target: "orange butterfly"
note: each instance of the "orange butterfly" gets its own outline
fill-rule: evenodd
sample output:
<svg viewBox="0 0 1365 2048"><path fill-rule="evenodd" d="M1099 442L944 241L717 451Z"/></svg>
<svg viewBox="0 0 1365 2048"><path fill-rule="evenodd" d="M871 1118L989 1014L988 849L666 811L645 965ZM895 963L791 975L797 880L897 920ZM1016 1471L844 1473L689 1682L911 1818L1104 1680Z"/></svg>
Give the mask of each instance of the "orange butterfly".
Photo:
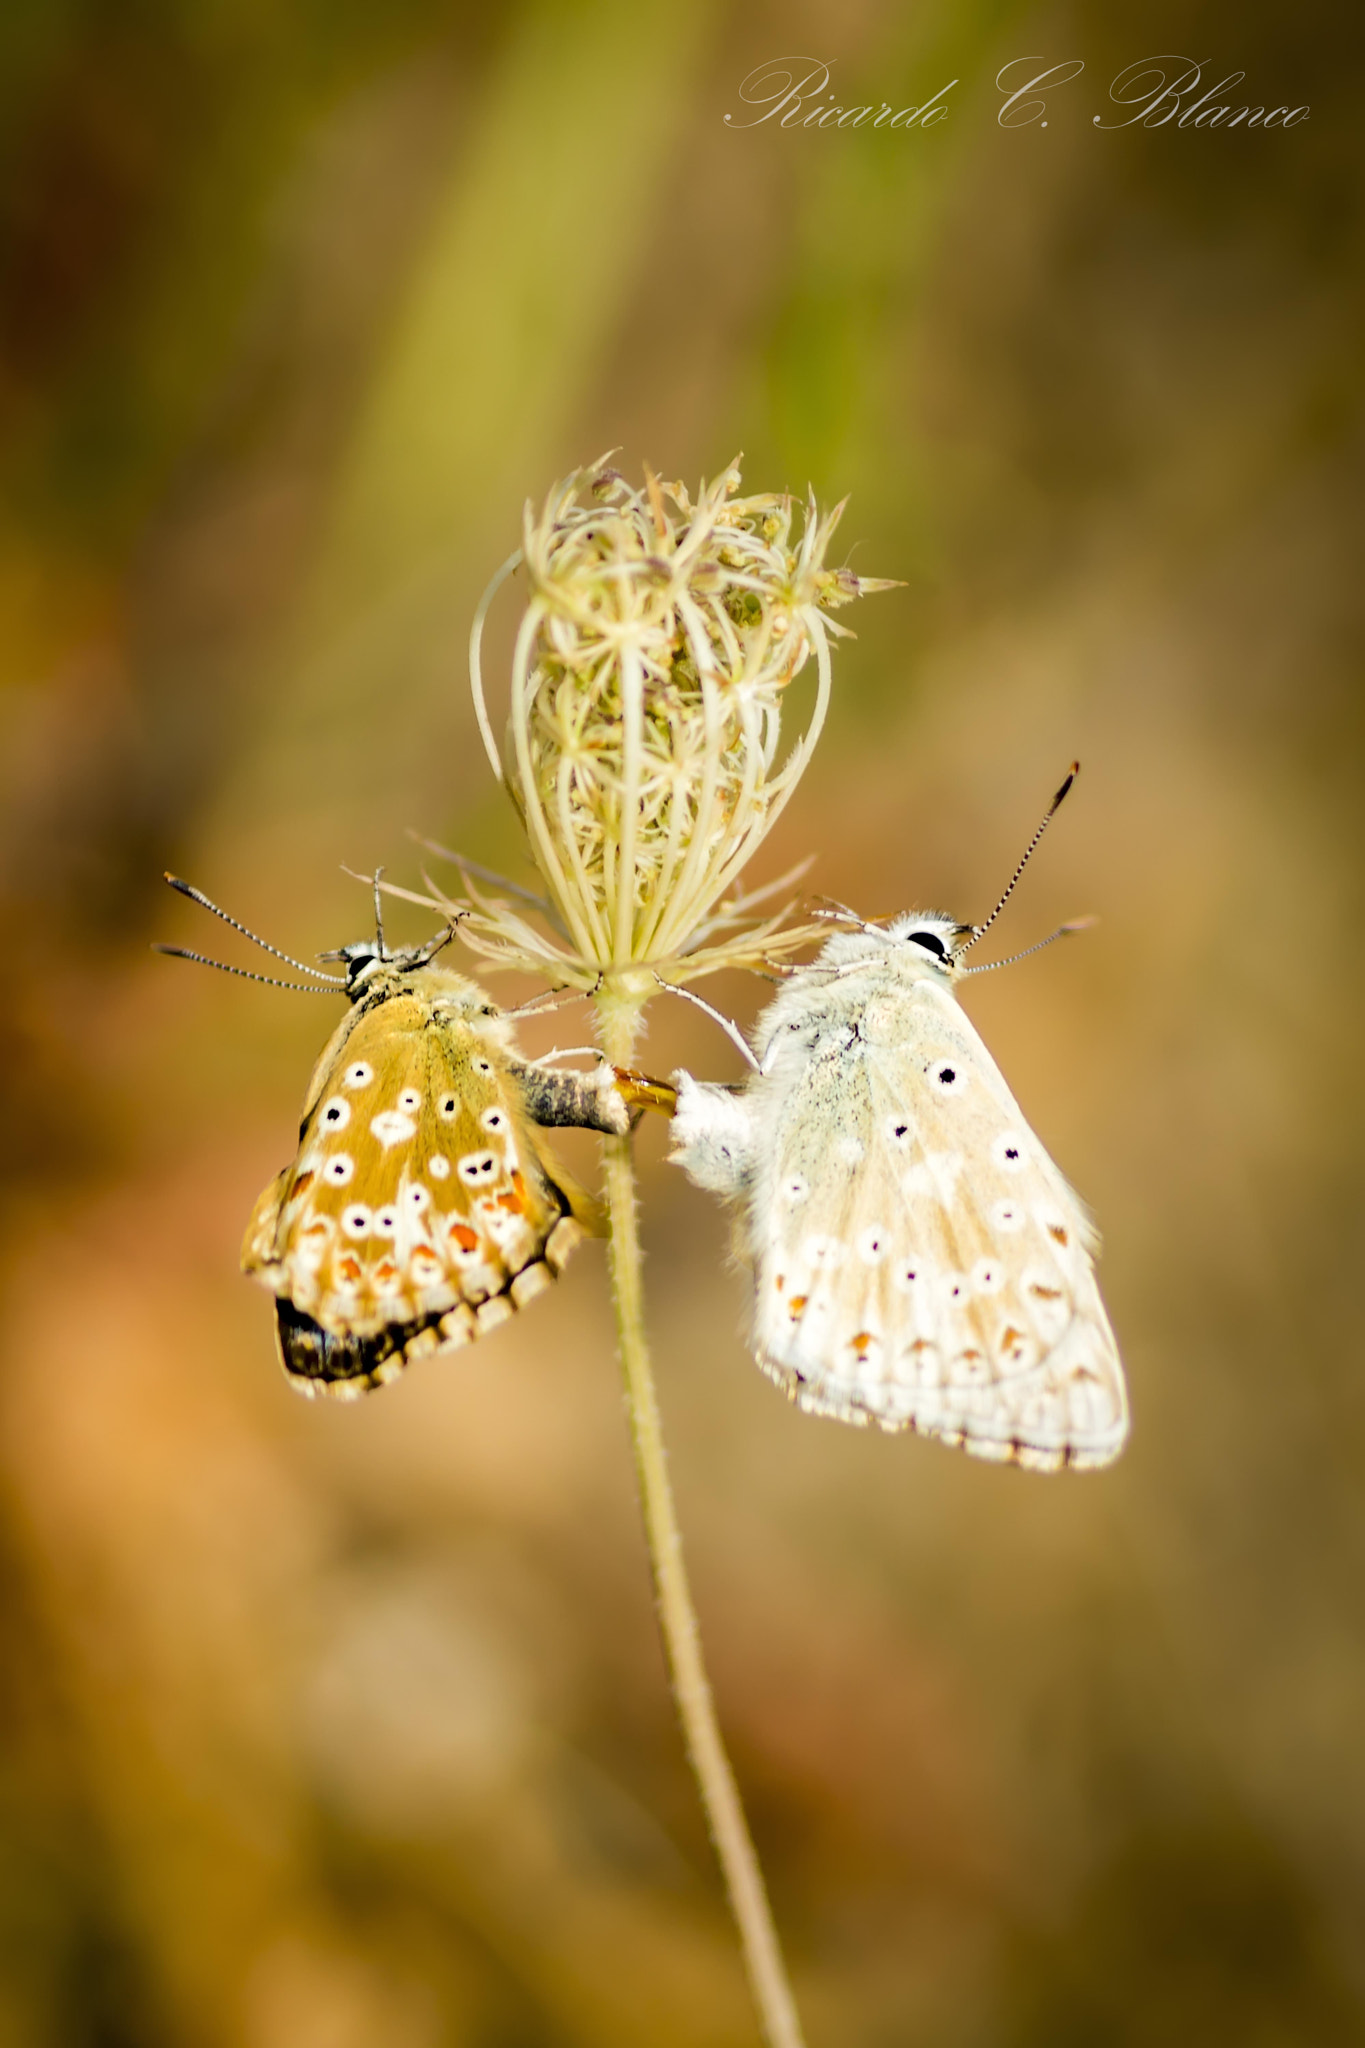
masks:
<svg viewBox="0 0 1365 2048"><path fill-rule="evenodd" d="M583 1235L601 1229L596 1204L555 1162L539 1133L542 1126L578 1126L620 1135L630 1119L608 1066L588 1075L551 1070L517 1058L508 1022L473 981L431 961L451 932L424 947L389 951L380 924L377 937L320 957L344 962L345 976L322 976L296 960L290 964L345 993L352 1003L317 1062L307 1091L296 1158L262 1191L246 1231L241 1267L275 1296L279 1355L292 1384L304 1393L353 1398L393 1378L414 1357L456 1347L492 1329L549 1285ZM169 875L172 885L245 932L197 890ZM158 950L203 960L176 947Z"/></svg>

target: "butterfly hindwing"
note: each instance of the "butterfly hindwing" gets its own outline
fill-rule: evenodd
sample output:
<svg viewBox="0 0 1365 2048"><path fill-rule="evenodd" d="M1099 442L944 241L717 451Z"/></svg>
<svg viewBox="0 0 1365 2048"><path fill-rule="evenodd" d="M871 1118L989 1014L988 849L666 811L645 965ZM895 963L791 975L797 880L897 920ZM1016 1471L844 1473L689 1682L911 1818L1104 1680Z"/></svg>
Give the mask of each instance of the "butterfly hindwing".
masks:
<svg viewBox="0 0 1365 2048"><path fill-rule="evenodd" d="M505 1024L470 983L445 970L385 968L340 1025L314 1070L294 1164L265 1190L248 1227L243 1266L276 1294L279 1344L286 1370L303 1391L354 1395L393 1377L415 1355L464 1343L499 1323L548 1284L591 1222L590 1206L550 1159L527 1115Z"/></svg>
<svg viewBox="0 0 1365 2048"><path fill-rule="evenodd" d="M1106 1462L1122 1442L1127 1416L1113 1341L1092 1275L1088 1219L1021 1115L981 1041L947 991L922 982L908 999L925 1013L909 1035L898 1011L885 1030L872 1003L853 1042L814 1063L784 1101L761 1176L772 1203L750 1242L757 1275L755 1332L760 1361L807 1409L889 1428L909 1427L992 1457L1045 1466Z"/></svg>
<svg viewBox="0 0 1365 2048"><path fill-rule="evenodd" d="M940 972L878 935L865 942L865 965L845 939L793 976L757 1028L762 1067L736 1094L681 1078L674 1156L701 1183L740 1200L739 1247L755 1272L754 1345L760 1363L803 1409L846 1421L922 1431L986 1457L1047 1469L1104 1464L1118 1453L1129 1426L1122 1370L1092 1269L1093 1231L1079 1202L1021 1116L1007 1085Z"/></svg>

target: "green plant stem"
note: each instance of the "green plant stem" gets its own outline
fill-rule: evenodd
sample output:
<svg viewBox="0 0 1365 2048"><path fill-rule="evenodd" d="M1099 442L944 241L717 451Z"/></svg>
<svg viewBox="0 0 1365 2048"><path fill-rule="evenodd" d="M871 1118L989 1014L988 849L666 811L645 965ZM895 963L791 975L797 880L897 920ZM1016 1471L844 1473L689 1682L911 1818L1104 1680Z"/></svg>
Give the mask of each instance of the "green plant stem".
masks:
<svg viewBox="0 0 1365 2048"><path fill-rule="evenodd" d="M702 1655L699 1628L685 1570L681 1539L666 1463L659 1410L645 1332L641 1258L631 1138L603 1139L610 1235L609 1258L621 1363L659 1621L678 1715L738 1927L751 1986L769 2048L803 2048L803 2038L758 1860L721 1735ZM638 1004L608 999L599 1003L605 1055L616 1064L628 1065L638 1019Z"/></svg>

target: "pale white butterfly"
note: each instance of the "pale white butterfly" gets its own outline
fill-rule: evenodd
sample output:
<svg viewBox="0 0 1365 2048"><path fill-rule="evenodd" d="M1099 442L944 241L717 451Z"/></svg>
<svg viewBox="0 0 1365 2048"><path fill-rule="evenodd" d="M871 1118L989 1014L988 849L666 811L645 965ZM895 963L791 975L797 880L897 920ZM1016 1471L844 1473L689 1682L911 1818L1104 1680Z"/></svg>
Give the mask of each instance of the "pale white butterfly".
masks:
<svg viewBox="0 0 1365 2048"><path fill-rule="evenodd" d="M753 1343L760 1366L808 1413L929 1434L981 1457L1045 1470L1104 1466L1120 1452L1129 1428L1124 1373L1091 1265L1097 1241L1086 1211L1021 1115L1007 1084L952 993L966 953L997 918L1076 772L1073 766L992 915L978 928L939 913L910 913L878 926L841 913L854 927L833 935L813 962L795 969L755 1026L755 1070L734 1089L677 1074L672 1157L700 1185L739 1203L738 1249L754 1271Z"/></svg>

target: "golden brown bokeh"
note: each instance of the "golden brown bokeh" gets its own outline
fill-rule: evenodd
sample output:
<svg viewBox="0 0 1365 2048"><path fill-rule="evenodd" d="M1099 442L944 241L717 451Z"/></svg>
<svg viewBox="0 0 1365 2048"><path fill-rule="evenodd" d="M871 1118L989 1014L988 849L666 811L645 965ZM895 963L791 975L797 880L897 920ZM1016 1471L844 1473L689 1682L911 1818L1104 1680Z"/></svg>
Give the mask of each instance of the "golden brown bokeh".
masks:
<svg viewBox="0 0 1365 2048"><path fill-rule="evenodd" d="M1133 1446L1111 1474L1055 1481L795 1416L747 1360L724 1219L642 1138L651 1309L673 1471L724 1720L815 2048L1346 2044L1365 2040L1365 1414L1360 1303L1361 550L1359 21L1336 8L858 5L391 7L17 0L0 21L0 896L8 978L0 1025L5 1185L0 1464L0 2048L740 2048L756 2037L661 1676L597 1251L504 1331L349 1410L296 1402L272 1359L267 1303L235 1271L254 1194L282 1161L331 1008L152 957L150 938L214 947L218 933L158 882L169 866L304 955L364 932L368 898L339 864L417 878L410 826L521 874L513 819L488 777L463 677L469 616L532 496L605 448L695 484L743 449L746 486L853 496L838 539L856 570L909 579L857 616L820 751L749 881L818 852L811 885L868 910L987 907L1070 758L1085 769L1000 930L1002 953L1087 910L1095 932L971 988L971 1008L1031 1120L1104 1225L1103 1281L1132 1379ZM1113 75L1154 50L1184 51L1311 116L1291 131L1093 128ZM793 50L829 58L843 100L906 103L957 77L946 122L922 133L727 127L746 73ZM1045 130L997 125L999 67L1031 53L1086 59ZM645 1059L728 1076L734 1050L683 1004L653 1006ZM746 1020L764 991L737 975L706 990ZM527 1049L575 1041L562 1016L527 1023Z"/></svg>

